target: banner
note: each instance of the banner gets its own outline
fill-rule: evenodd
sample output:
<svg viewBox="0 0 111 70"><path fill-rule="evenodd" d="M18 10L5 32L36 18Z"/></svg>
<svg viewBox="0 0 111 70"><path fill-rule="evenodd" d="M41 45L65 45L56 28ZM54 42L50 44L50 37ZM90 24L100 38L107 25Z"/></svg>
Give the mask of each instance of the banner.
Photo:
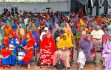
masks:
<svg viewBox="0 0 111 70"><path fill-rule="evenodd" d="M88 0L76 0L79 2L84 5L86 5L88 2Z"/></svg>

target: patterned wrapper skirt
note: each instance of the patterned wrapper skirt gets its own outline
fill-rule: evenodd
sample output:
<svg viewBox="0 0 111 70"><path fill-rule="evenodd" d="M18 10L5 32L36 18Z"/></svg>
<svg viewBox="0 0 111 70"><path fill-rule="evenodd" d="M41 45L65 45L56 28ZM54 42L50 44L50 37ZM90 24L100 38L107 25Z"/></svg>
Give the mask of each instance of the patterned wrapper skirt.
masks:
<svg viewBox="0 0 111 70"><path fill-rule="evenodd" d="M54 54L51 49L41 49L40 52L40 59L41 65L52 65L53 63L53 56Z"/></svg>

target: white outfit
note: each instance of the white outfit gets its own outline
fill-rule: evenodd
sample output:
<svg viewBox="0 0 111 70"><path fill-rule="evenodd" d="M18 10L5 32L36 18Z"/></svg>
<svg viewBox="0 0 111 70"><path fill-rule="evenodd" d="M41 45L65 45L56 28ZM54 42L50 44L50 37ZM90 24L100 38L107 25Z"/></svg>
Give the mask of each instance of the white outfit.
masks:
<svg viewBox="0 0 111 70"><path fill-rule="evenodd" d="M40 37L41 42L43 37L46 33L46 32L42 32L40 36Z"/></svg>
<svg viewBox="0 0 111 70"><path fill-rule="evenodd" d="M25 18L24 21L25 25L29 24L28 23L28 18Z"/></svg>
<svg viewBox="0 0 111 70"><path fill-rule="evenodd" d="M85 66L86 59L85 55L83 51L80 51L79 53L77 62L80 63L80 68L83 68L84 64Z"/></svg>
<svg viewBox="0 0 111 70"><path fill-rule="evenodd" d="M42 41L43 36L48 33L43 31L40 36L40 40ZM45 27L44 30L47 31L48 31L48 27Z"/></svg>
<svg viewBox="0 0 111 70"><path fill-rule="evenodd" d="M104 34L103 30L97 30L99 31L93 30L91 33L91 36L92 34L93 38L98 39L102 39L102 35L104 35Z"/></svg>
<svg viewBox="0 0 111 70"><path fill-rule="evenodd" d="M18 52L18 60L22 60L25 55L25 52Z"/></svg>

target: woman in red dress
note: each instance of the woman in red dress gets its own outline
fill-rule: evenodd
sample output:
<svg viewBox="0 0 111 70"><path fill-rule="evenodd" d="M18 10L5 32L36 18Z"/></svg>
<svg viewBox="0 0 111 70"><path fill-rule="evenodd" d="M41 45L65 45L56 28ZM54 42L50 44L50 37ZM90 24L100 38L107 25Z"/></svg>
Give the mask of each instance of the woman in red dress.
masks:
<svg viewBox="0 0 111 70"><path fill-rule="evenodd" d="M48 65L49 66L53 65L53 59L54 53L56 49L56 45L53 37L52 37L50 32L49 31L46 35L46 38L45 36L40 44L40 57L41 65L43 66L44 65Z"/></svg>
<svg viewBox="0 0 111 70"><path fill-rule="evenodd" d="M28 63L28 68L30 68L30 61L33 56L33 52L32 54L34 48L35 47L33 47L36 42L31 32L29 30L26 35L27 40L26 38L27 42L27 44L23 47L26 53L22 60L23 62Z"/></svg>

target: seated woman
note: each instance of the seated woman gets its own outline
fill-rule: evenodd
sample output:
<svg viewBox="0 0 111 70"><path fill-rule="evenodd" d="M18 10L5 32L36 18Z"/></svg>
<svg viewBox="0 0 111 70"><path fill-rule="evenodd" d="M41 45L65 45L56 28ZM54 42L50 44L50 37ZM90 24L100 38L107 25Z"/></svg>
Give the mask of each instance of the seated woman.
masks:
<svg viewBox="0 0 111 70"><path fill-rule="evenodd" d="M5 34L3 40L1 48L1 52L2 60L2 64L3 68L6 68L7 65L10 69L11 65L11 58L12 52L13 51L9 50L9 43L8 45L9 40L8 35Z"/></svg>
<svg viewBox="0 0 111 70"><path fill-rule="evenodd" d="M78 51L79 49L78 61L77 61L80 67L78 68L81 70L82 70L85 64L86 60L90 57L91 53L92 44L91 40L91 36L89 35L87 35L83 38L85 39L81 39L83 40L81 41L79 46L78 49L79 47Z"/></svg>
<svg viewBox="0 0 111 70"><path fill-rule="evenodd" d="M2 47L1 51L2 59L2 64L3 68L6 68L6 65L9 69L11 66L11 59L12 51L7 49L9 48L5 46L7 45L3 44Z"/></svg>
<svg viewBox="0 0 111 70"><path fill-rule="evenodd" d="M104 44L104 48L102 52L102 58L104 59L105 63L105 70L110 70L111 68L111 35L109 35L109 39L105 45Z"/></svg>
<svg viewBox="0 0 111 70"><path fill-rule="evenodd" d="M72 42L71 44L67 37L67 33L64 33L62 36L62 37L58 43L57 42L57 46L58 50L55 52L54 56L54 60L53 65L55 66L58 61L58 60L62 60L64 64L66 70L68 70L66 69L70 67L70 62L69 64L70 60L70 47L74 46L73 45ZM65 54L64 55L64 53L65 53Z"/></svg>
<svg viewBox="0 0 111 70"><path fill-rule="evenodd" d="M11 50L13 54L12 56L11 54L11 66L14 66L16 63L16 59L17 51L17 47L19 47L19 45L18 38L17 40L15 33L14 35L14 31L10 32L10 33L8 37L9 39L8 45L10 46L8 46L9 50Z"/></svg>
<svg viewBox="0 0 111 70"><path fill-rule="evenodd" d="M49 32L45 35L47 36L43 38L40 44L40 60L42 68L44 65L49 65L47 66L52 68L51 64L52 66L53 64L53 57L56 49L56 45L53 37L52 37L50 32Z"/></svg>
<svg viewBox="0 0 111 70"><path fill-rule="evenodd" d="M23 64L28 64L28 68L30 68L30 63L32 56L33 58L33 51L35 42L36 43L35 39L34 39L32 34L31 31L28 31L26 35L26 39L24 40L22 44L22 49L24 50L19 51L21 52L17 54L19 55L21 53L25 52L25 54L23 58L21 59L23 60L18 60L18 64L21 64L19 65ZM17 67L19 68L21 66Z"/></svg>

